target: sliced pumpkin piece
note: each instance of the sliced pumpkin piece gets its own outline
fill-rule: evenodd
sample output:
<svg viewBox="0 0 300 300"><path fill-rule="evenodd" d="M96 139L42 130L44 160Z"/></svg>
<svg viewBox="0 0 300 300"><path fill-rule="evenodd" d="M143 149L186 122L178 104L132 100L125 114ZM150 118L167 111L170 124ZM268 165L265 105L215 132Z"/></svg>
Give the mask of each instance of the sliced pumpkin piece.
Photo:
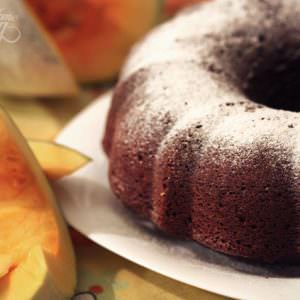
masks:
<svg viewBox="0 0 300 300"><path fill-rule="evenodd" d="M69 299L75 289L76 278L74 254L68 231L47 180L25 140L4 110L0 108L0 189L1 193L0 202L0 255L6 262L0 280L0 300L27 300L31 299L56 300Z"/></svg>
<svg viewBox="0 0 300 300"><path fill-rule="evenodd" d="M48 36L47 32L38 23L26 5L24 5L24 1L14 0L2 0L1 3L2 14L10 15L11 22L3 33L6 39L1 42L0 53L0 93L27 96L44 96L73 95L78 93L78 88L71 72L61 56L56 46Z"/></svg>
<svg viewBox="0 0 300 300"><path fill-rule="evenodd" d="M77 79L81 82L100 81L105 81L113 79L118 73L131 46L159 21L162 8L162 0L79 0L62 0L58 1L40 0L26 0L43 24L54 40Z"/></svg>
<svg viewBox="0 0 300 300"><path fill-rule="evenodd" d="M34 140L28 140L31 149L35 155L40 165L47 177L51 180L55 180L71 174L78 170L91 161L90 158L75 150L60 144L53 142Z"/></svg>

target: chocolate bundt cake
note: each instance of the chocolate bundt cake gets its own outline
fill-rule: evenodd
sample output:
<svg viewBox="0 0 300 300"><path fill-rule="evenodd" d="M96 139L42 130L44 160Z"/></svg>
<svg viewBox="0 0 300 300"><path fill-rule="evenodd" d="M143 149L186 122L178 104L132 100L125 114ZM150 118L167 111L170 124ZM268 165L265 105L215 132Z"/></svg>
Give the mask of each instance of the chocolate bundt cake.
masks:
<svg viewBox="0 0 300 300"><path fill-rule="evenodd" d="M104 147L110 162L110 179L112 190L123 203L137 214L151 221L164 232L183 238L193 240L212 249L228 254L264 262L296 261L300 250L300 141L299 137L300 119L300 5L299 0L215 0L186 10L173 20L150 33L132 52L124 68L114 94L104 139Z"/></svg>

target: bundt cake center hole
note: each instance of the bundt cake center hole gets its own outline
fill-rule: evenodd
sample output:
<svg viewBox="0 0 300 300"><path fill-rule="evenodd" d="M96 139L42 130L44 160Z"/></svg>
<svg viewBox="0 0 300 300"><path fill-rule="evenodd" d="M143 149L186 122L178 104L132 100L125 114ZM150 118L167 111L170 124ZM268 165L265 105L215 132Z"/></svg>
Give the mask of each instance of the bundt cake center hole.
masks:
<svg viewBox="0 0 300 300"><path fill-rule="evenodd" d="M272 108L296 112L300 112L300 59L286 62L275 59L275 61L268 61L267 59L262 64L251 70L252 74L244 88L245 94L254 102L265 105Z"/></svg>
<svg viewBox="0 0 300 300"><path fill-rule="evenodd" d="M214 39L216 64L222 70L221 75L238 87L245 95L249 99L256 103L265 105L272 108L296 112L300 112L300 42L299 35L291 32L296 30L289 28L289 24L282 25L281 20L273 20L271 29L264 22L258 27L254 24L232 24L224 34L226 36L220 38L226 42L216 44Z"/></svg>

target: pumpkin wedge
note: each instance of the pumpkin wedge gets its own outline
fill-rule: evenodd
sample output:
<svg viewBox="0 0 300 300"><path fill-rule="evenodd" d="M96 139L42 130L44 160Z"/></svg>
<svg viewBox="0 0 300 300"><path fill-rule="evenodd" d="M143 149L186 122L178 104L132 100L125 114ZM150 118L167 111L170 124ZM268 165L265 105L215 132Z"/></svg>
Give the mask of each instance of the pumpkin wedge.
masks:
<svg viewBox="0 0 300 300"><path fill-rule="evenodd" d="M30 147L38 161L42 169L46 175L50 180L56 180L73 173L91 161L90 158L75 150L65 146L52 142L37 140L29 140L28 142Z"/></svg>
<svg viewBox="0 0 300 300"><path fill-rule="evenodd" d="M23 1L17 0L1 0L1 14L2 20L0 25L1 30L0 65L0 93L21 96L73 96L78 94L79 90L77 85L68 67L65 63L58 50L45 30L40 26L35 17L27 7ZM8 17L9 23L5 21Z"/></svg>
<svg viewBox="0 0 300 300"><path fill-rule="evenodd" d="M31 299L56 300L70 299L75 287L76 279L74 255L68 231L47 180L27 143L5 111L0 108L0 230L0 259L4 262L0 271L0 300L27 300Z"/></svg>
<svg viewBox="0 0 300 300"><path fill-rule="evenodd" d="M57 1L41 0L25 0L29 5L49 34L60 51L68 65L79 82L108 81L114 79L117 75L131 46L156 24L160 19L162 4L162 0L61 0Z"/></svg>

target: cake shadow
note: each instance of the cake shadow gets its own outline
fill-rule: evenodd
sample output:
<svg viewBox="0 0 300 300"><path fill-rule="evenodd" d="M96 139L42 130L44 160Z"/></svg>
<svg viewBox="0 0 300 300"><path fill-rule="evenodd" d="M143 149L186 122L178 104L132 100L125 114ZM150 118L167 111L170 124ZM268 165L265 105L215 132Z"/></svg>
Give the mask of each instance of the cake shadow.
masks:
<svg viewBox="0 0 300 300"><path fill-rule="evenodd" d="M137 226L141 227L143 231L150 235L155 236L159 241L161 240L170 244L175 244L179 247L189 249L193 254L193 259L197 259L203 261L208 264L216 266L219 269L231 269L240 272L252 275L261 276L266 278L270 277L285 278L300 278L300 264L290 263L274 263L272 264L259 262L240 257L235 257L212 250L205 246L192 241L183 240L175 237L172 237L162 232L158 229L150 222L143 220L137 218L132 212L128 212L132 217Z"/></svg>
<svg viewBox="0 0 300 300"><path fill-rule="evenodd" d="M165 234L158 229L150 222L139 218L120 203L108 188L95 181L77 177L71 177L54 184L54 188L63 208L68 221L78 230L91 238L103 235L110 235L116 238L121 237L140 242L143 247L146 245L156 250L165 255L171 255L185 261L186 259L186 264L195 268L199 265L210 268L214 268L221 271L233 271L267 278L271 277L280 278L295 278L300 277L300 265L294 264L264 264L247 260L242 258L232 257L212 250L195 242L179 239Z"/></svg>

